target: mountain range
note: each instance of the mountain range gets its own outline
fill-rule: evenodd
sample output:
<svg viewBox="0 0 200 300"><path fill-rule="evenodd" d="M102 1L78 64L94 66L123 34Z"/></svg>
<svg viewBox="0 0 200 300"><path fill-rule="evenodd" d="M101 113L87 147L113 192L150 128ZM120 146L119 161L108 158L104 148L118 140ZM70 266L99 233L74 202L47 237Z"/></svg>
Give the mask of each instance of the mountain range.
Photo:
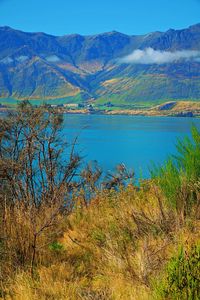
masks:
<svg viewBox="0 0 200 300"><path fill-rule="evenodd" d="M54 36L43 33L27 33L7 27L0 27L0 98L17 99L48 99L53 102L57 99L64 103L79 103L85 101L92 101L97 104L102 105L108 102L120 106L142 105L147 106L153 103L160 103L173 100L200 100L200 23L181 30L175 30L171 29L165 32L155 32L139 36L122 34L116 31L88 36L76 35ZM144 60L147 50L154 56L154 60ZM156 61L156 56L161 57L161 61ZM170 58L162 60L165 55Z"/></svg>

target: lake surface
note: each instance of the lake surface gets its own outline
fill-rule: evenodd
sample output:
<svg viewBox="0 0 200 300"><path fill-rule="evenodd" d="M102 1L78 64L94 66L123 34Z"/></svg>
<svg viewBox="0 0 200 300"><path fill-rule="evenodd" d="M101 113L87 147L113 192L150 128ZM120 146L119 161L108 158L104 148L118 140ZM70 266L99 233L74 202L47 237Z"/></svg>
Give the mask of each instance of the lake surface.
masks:
<svg viewBox="0 0 200 300"><path fill-rule="evenodd" d="M124 116L89 115L64 115L64 122L63 137L70 141L78 135L78 142L77 149L84 156L86 161L97 160L104 171L111 170L119 163L124 163L128 168L132 168L136 173L136 177L142 176L147 178L149 175L149 168L152 162L159 164L163 163L169 154L176 154L176 148L175 146L177 138L183 138L187 135L190 136L190 129L193 123L200 129L200 119L188 118L158 117Z"/></svg>

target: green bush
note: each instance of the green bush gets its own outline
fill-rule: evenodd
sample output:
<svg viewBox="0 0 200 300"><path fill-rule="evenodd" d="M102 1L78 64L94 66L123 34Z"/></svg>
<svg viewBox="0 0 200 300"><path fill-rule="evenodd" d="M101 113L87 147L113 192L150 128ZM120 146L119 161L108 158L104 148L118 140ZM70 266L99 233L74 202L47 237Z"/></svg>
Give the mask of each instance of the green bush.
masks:
<svg viewBox="0 0 200 300"><path fill-rule="evenodd" d="M64 246L60 243L55 241L56 242L51 243L49 246L49 248L50 250L58 252L64 250Z"/></svg>
<svg viewBox="0 0 200 300"><path fill-rule="evenodd" d="M158 184L167 200L169 205L176 209L178 211L184 212L184 214L188 214L191 210L192 206L197 200L197 184L200 178L200 134L196 127L193 126L191 131L192 135L192 139L186 137L183 141L179 140L176 146L177 150L177 156L171 156L164 165L163 167L154 167L151 173L153 178L157 180Z"/></svg>
<svg viewBox="0 0 200 300"><path fill-rule="evenodd" d="M160 299L164 299L199 300L200 298L200 245L195 245L190 251L186 252L182 247L177 257L172 258L167 267L166 273L165 277L157 289L157 293Z"/></svg>

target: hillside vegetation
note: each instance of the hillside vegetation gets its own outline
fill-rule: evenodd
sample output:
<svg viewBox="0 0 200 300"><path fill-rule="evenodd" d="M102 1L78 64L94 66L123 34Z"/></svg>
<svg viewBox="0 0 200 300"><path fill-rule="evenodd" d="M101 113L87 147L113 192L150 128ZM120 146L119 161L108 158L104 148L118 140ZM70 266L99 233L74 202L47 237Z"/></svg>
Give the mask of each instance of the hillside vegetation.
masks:
<svg viewBox="0 0 200 300"><path fill-rule="evenodd" d="M33 109L29 104L25 104L12 114L7 121L2 123L0 135L1 146L0 151L1 189L0 216L1 220L0 235L0 295L2 299L31 300L44 299L95 300L118 300L173 299L198 300L200 291L200 134L196 128L192 129L192 141L188 138L177 144L178 153L176 157L172 157L161 167L153 167L151 180L140 180L139 184L135 184L133 174L128 173L123 165L117 167L116 173L110 174L100 184L101 172L97 165L89 165L83 169L80 164L80 157L74 152L74 144L67 159L60 165L62 150L58 135L63 119L53 111L45 112L42 108ZM75 177L78 172L79 178Z"/></svg>
<svg viewBox="0 0 200 300"><path fill-rule="evenodd" d="M200 101L200 63L199 58L178 58L174 61L160 64L151 62L147 64L140 63L126 63L120 60L138 49L145 51L150 48L154 51L165 51L171 53L182 51L192 51L200 53L200 23L185 29L179 30L169 30L165 32L155 32L139 36L122 34L116 31L88 36L83 36L76 34L58 37L42 33L27 33L7 27L0 27L0 98L38 101L42 99L52 103L84 102L91 99L96 103L106 103L110 100L115 106L117 102L125 107L142 103L150 103L151 106L168 101L191 100Z"/></svg>

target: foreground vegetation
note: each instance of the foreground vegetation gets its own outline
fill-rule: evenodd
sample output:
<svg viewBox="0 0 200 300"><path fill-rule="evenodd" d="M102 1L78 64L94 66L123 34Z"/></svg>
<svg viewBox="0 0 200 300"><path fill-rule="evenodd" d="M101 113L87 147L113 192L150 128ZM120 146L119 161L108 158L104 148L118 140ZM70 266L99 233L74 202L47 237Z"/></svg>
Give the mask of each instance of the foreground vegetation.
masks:
<svg viewBox="0 0 200 300"><path fill-rule="evenodd" d="M200 287L200 135L196 128L192 129L193 140L186 139L178 144L178 155L169 159L163 167L153 169L151 180L141 181L139 185L134 185L133 174L122 165L117 168L116 173L107 175L105 179L100 180L102 175L97 165L82 166L80 157L75 153L75 142L71 145L64 143L61 133L62 118L52 110L47 113L41 108L33 109L27 102L1 123L0 142L1 199L0 214L0 293L2 299L42 299L67 299L72 300L85 299L120 299L124 300L167 299L199 299Z"/></svg>

